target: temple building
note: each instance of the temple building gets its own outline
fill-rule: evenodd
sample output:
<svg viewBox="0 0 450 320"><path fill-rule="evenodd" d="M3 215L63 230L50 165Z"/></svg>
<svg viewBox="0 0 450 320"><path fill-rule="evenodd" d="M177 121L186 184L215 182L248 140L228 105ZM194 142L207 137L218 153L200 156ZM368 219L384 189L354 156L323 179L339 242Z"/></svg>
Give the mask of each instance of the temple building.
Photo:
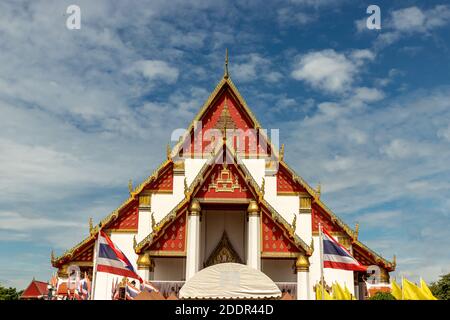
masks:
<svg viewBox="0 0 450 320"><path fill-rule="evenodd" d="M227 60L224 75L185 132L174 146L168 146L166 159L152 174L136 187L129 185L129 195L119 207L95 225L90 221L89 236L57 258L52 252L51 263L57 269L60 282L68 277L68 268L73 265L92 277L97 234L101 228L125 254L143 279L150 281L166 296L183 292L183 286L189 287L189 292L197 292L190 280L204 268L223 263L240 264L261 271L260 278L275 284L281 292L288 292L295 300L315 299L315 286L320 280L320 268L318 228L319 222L364 266L376 266L382 282L389 283L389 273L395 269L395 263L385 259L358 240L358 228L352 229L333 213L320 199L320 188L314 189L284 161L284 144L280 148L259 123L230 78ZM362 299L365 294L365 274L348 270L324 269L324 276L327 286L336 281L346 286L355 297ZM113 283L119 276L98 272L95 278L95 299L110 299ZM206 282L204 286L206 291L210 284Z"/></svg>

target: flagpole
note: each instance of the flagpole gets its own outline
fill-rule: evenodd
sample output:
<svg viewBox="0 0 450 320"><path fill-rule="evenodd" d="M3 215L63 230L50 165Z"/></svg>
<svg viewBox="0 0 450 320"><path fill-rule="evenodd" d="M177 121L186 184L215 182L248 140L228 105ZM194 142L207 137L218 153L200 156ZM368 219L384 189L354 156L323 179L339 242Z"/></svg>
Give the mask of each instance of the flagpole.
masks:
<svg viewBox="0 0 450 320"><path fill-rule="evenodd" d="M94 297L96 285L97 267L97 262L99 243L98 245L99 240L98 233L95 241L94 252L93 269L93 273L91 295L90 300L94 300Z"/></svg>
<svg viewBox="0 0 450 320"><path fill-rule="evenodd" d="M323 244L322 227L321 223L318 224L319 230L319 239L320 257L320 271L321 277L320 282L321 280L321 286L322 294L321 299L324 300L324 281L323 254Z"/></svg>

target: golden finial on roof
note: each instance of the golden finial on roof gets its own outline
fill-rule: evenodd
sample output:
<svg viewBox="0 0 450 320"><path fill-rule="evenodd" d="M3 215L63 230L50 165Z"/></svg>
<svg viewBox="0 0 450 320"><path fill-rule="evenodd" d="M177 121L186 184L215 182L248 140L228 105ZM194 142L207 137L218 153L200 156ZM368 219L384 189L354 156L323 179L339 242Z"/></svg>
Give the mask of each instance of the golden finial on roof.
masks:
<svg viewBox="0 0 450 320"><path fill-rule="evenodd" d="M226 48L225 60L225 64L224 77L226 80L229 76L228 67L228 48Z"/></svg>
<svg viewBox="0 0 450 320"><path fill-rule="evenodd" d="M320 198L321 194L321 184L319 181L317 188L316 192L317 192L318 197Z"/></svg>
<svg viewBox="0 0 450 320"><path fill-rule="evenodd" d="M188 193L188 188L187 179L185 176L184 181L184 191L185 197Z"/></svg>
<svg viewBox="0 0 450 320"><path fill-rule="evenodd" d="M282 143L279 154L280 161L283 161L284 159L284 153L285 145L283 144Z"/></svg>
<svg viewBox="0 0 450 320"><path fill-rule="evenodd" d="M355 240L359 239L358 238L359 232L359 223L356 223L355 228Z"/></svg>
<svg viewBox="0 0 450 320"><path fill-rule="evenodd" d="M312 238L311 240L310 247L313 253L314 251L314 239Z"/></svg>
<svg viewBox="0 0 450 320"><path fill-rule="evenodd" d="M136 248L137 244L136 235L134 235L133 238L133 248Z"/></svg>
<svg viewBox="0 0 450 320"><path fill-rule="evenodd" d="M55 259L54 251L52 248L51 253L51 261L54 261Z"/></svg>
<svg viewBox="0 0 450 320"><path fill-rule="evenodd" d="M296 229L296 225L297 217L295 213L294 212L294 217L291 225L292 229L292 234L295 234Z"/></svg>
<svg viewBox="0 0 450 320"><path fill-rule="evenodd" d="M265 181L264 177L262 178L261 191L262 195L266 194L265 193Z"/></svg>
<svg viewBox="0 0 450 320"><path fill-rule="evenodd" d="M395 268L396 266L396 256L394 253L393 258L393 259L392 263Z"/></svg>
<svg viewBox="0 0 450 320"><path fill-rule="evenodd" d="M166 149L166 153L168 161L169 160L171 159L171 148L170 143L168 143Z"/></svg>
<svg viewBox="0 0 450 320"><path fill-rule="evenodd" d="M133 186L132 179L130 179L128 185L128 187L130 195L132 194L133 190Z"/></svg>
<svg viewBox="0 0 450 320"><path fill-rule="evenodd" d="M154 212L152 212L151 215L151 225L153 232L156 228L156 222L154 216Z"/></svg>
<svg viewBox="0 0 450 320"><path fill-rule="evenodd" d="M92 234L93 230L93 220L91 216L89 219L89 233Z"/></svg>

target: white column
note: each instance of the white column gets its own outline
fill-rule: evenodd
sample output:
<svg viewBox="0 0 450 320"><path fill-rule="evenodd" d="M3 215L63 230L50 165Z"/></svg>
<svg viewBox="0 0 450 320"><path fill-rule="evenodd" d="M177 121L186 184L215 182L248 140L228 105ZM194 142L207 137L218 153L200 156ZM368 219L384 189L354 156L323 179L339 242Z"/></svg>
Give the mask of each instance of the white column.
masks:
<svg viewBox="0 0 450 320"><path fill-rule="evenodd" d="M297 259L295 266L296 266L297 276L297 300L310 300L311 295L310 294L309 268L309 262L308 257L304 256L305 255L300 255Z"/></svg>
<svg viewBox="0 0 450 320"><path fill-rule="evenodd" d="M302 240L309 244L312 242L312 219L311 214L312 216L311 203L312 199L309 195L305 193L306 194L300 194L299 199L300 202L299 217L296 228L296 232Z"/></svg>
<svg viewBox="0 0 450 320"><path fill-rule="evenodd" d="M248 214L248 219L247 242L247 265L253 268L260 270L261 268L261 251L260 218L260 211L256 201L252 200L249 205L247 210Z"/></svg>
<svg viewBox="0 0 450 320"><path fill-rule="evenodd" d="M141 241L152 232L151 227L151 194L146 193L139 196L139 202L138 225L138 232L136 238L137 242Z"/></svg>
<svg viewBox="0 0 450 320"><path fill-rule="evenodd" d="M193 200L190 206L188 214L187 242L186 271L186 281L188 280L199 271L200 261L200 218L201 210L200 205L197 200Z"/></svg>

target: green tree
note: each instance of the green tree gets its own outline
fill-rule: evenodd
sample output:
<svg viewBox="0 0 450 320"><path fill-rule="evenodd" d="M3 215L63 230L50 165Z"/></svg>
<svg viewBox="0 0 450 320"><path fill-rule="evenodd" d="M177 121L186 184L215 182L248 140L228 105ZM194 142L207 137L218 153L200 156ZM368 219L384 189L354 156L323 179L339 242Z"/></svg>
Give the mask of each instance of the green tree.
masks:
<svg viewBox="0 0 450 320"><path fill-rule="evenodd" d="M0 300L18 300L23 291L17 291L17 289L11 287L7 288L0 285Z"/></svg>
<svg viewBox="0 0 450 320"><path fill-rule="evenodd" d="M392 294L383 292L378 292L373 296L368 299L371 300L396 300L394 296Z"/></svg>
<svg viewBox="0 0 450 320"><path fill-rule="evenodd" d="M440 280L436 282L431 283L430 288L430 289L435 297L441 300L450 300L450 272L449 274L443 275L442 275Z"/></svg>

